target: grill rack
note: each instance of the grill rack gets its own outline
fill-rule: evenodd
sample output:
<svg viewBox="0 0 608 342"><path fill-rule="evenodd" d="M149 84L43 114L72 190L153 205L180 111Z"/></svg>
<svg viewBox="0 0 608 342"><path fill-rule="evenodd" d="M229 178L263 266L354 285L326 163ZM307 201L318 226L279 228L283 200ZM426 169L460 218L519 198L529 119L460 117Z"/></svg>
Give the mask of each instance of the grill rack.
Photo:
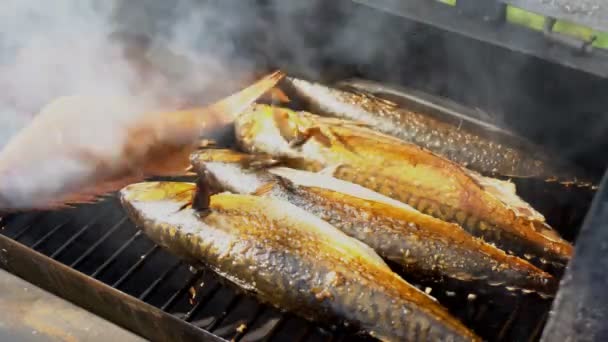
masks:
<svg viewBox="0 0 608 342"><path fill-rule="evenodd" d="M253 297L239 292L216 277L214 273L203 268L195 268L181 261L152 242L131 223L114 195L104 201L67 210L14 215L3 218L0 239L0 266L37 284L149 339L157 340L160 333L180 341L203 340L228 341L368 341L372 339L343 327L317 325L260 303ZM535 341L539 339L549 311L550 301L540 299L537 295L517 296L500 296L479 294L475 300L467 300L468 292L458 292L454 296L434 287L432 294L456 316L486 339L494 341L524 340ZM80 279L60 279L61 283L75 283L68 286L92 286L97 291L111 291L109 295L117 297L111 290L117 290L127 295L130 303L107 305L102 301L92 303L71 294L63 285L53 287L49 274L37 274L55 262L68 266L57 273L80 273ZM158 317L170 316L176 327L160 332L125 316L134 305L146 314L147 324L158 325ZM25 258L36 259L33 250L41 254L42 261L35 265L18 264ZM182 336L174 332L176 328L191 331ZM94 284L77 284L92 279L102 282ZM21 253L5 249L20 246ZM433 286L418 282L419 287ZM146 305L155 308L152 314ZM239 329L244 324L246 329Z"/></svg>

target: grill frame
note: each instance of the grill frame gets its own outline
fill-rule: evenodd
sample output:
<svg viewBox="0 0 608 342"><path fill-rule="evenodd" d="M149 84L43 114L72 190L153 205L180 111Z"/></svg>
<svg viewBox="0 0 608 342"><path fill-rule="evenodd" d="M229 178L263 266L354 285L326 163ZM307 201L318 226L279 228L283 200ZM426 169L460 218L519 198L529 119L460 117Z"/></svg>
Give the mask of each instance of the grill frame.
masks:
<svg viewBox="0 0 608 342"><path fill-rule="evenodd" d="M8 271L52 293L70 301L80 306L136 333L150 340L179 341L199 341L223 342L227 341L202 329L196 327L122 292L31 249L3 235L0 235L0 265Z"/></svg>

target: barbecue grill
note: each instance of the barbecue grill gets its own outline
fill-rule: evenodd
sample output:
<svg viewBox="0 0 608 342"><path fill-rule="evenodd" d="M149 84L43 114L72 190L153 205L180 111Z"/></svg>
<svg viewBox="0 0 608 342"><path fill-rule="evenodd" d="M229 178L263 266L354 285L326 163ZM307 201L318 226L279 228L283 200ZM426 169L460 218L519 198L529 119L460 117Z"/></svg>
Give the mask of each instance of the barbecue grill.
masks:
<svg viewBox="0 0 608 342"><path fill-rule="evenodd" d="M276 66L295 76L328 82L356 76L407 86L429 94L429 98L448 98L470 108L470 113L485 112L490 120L536 143L579 166L592 179L599 180L606 169L607 122L600 113L608 106L605 93L608 89L608 58L601 45L547 29L541 31L507 22L507 10L513 5L548 17L547 22L564 20L607 32L608 4L591 1L586 13L567 11L566 0L548 3L532 0L475 2L460 0L453 4L416 0L340 0L331 3L312 1L307 5L278 6L274 1L260 1L245 12L239 9L238 1L207 1L204 6L216 6L223 19L255 23L254 17L263 18L266 23L228 34L244 57L261 70ZM0 234L0 266L15 274L86 309L153 341L351 341L371 339L347 328L308 322L257 302L253 297L238 292L203 268L192 267L154 244L128 220L115 195L101 202L60 211L15 214L2 218ZM483 338L493 341L537 341L544 335L544 340L606 340L606 295L602 291L607 279L605 229L607 192L604 184L598 191L535 180L517 180L518 193L546 216L565 238L576 242L576 250L555 302L533 295L515 296L466 292L449 293L437 287L430 293ZM126 31L144 30L162 36L162 28L172 13L161 4L125 2L122 19L117 18ZM356 41L343 40L343 31L334 38L330 35L351 18L365 18L354 35ZM151 26L129 26L128 11L139 11ZM315 53L304 58L295 45L310 45ZM374 51L362 46L373 41ZM416 283L424 289L428 284Z"/></svg>

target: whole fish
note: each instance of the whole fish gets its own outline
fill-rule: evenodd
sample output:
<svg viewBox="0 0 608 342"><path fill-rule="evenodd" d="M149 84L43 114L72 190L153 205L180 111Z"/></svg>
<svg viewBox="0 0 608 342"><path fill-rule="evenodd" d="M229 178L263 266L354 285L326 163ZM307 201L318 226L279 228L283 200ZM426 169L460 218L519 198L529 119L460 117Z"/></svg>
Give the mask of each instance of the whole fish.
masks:
<svg viewBox="0 0 608 342"><path fill-rule="evenodd" d="M254 105L235 121L235 130L240 146L250 152L260 152L295 161L288 166L316 171L324 168L324 172L337 178L358 184L410 205L422 212L443 220L457 223L470 233L492 243L504 250L537 262L566 263L572 254L572 245L563 239L544 222L544 217L515 194L515 186L511 183L484 177L413 144L374 131L350 121L322 117L306 112L297 112L283 108L260 105Z"/></svg>
<svg viewBox="0 0 608 342"><path fill-rule="evenodd" d="M361 241L375 250L379 255L404 267L406 272L425 278L429 276L435 280L446 277L464 281L481 280L492 286L502 285L510 289L516 288L552 296L557 286L553 277L520 258L509 255L478 238L473 237L456 224L446 222L421 213L408 205L358 185L340 180L326 175L282 167L264 168L264 163L272 164L274 160L264 155L251 155L223 149L209 149L195 152L192 157L192 163L198 174L218 190L226 190L237 193L261 195L285 200L323 219L348 235Z"/></svg>
<svg viewBox="0 0 608 342"><path fill-rule="evenodd" d="M348 236L326 222L285 201L255 196L224 193L204 197L202 202L192 199L197 194L195 184L171 182L151 182L129 185L120 192L121 200L131 218L151 239L179 255L202 262L218 274L241 288L254 294L262 301L312 320L339 320L355 326L384 341L426 341L430 340L475 341L480 340L432 298L409 284L394 273L371 248ZM204 204L187 207L190 202Z"/></svg>
<svg viewBox="0 0 608 342"><path fill-rule="evenodd" d="M21 131L17 133L0 152L0 212L8 212L62 207L70 204L96 201L98 196L117 190L130 183L152 176L168 176L182 174L190 164L189 156L201 138L215 138L233 127L233 118L271 88L284 76L277 70L248 87L207 107L173 112L150 113L140 111L143 107L134 99L128 98L84 96L73 96L61 98L48 105Z"/></svg>
<svg viewBox="0 0 608 342"><path fill-rule="evenodd" d="M461 165L489 176L532 177L552 180L556 177L564 181L576 181L576 178L557 170L555 165L539 147L500 128L476 118L461 113L462 108L449 103L444 107L419 95L368 81L359 81L341 82L337 88L294 78L287 78L289 87L309 104L313 112L362 122L383 133L414 143ZM404 99L408 106L399 105L385 97L377 96L371 92L390 95ZM587 187L587 182L579 182Z"/></svg>

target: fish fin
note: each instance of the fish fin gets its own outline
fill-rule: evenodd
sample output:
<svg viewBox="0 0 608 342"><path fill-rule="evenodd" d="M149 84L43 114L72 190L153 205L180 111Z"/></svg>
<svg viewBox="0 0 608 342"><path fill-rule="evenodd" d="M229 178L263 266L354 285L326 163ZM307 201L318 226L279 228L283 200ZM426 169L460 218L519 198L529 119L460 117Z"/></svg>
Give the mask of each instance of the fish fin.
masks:
<svg viewBox="0 0 608 342"><path fill-rule="evenodd" d="M332 145L332 138L333 134L330 134L333 132L328 132L324 127L318 126L314 127L312 127L308 129L307 128L306 134L307 134L314 138L325 147L331 147Z"/></svg>
<svg viewBox="0 0 608 342"><path fill-rule="evenodd" d="M283 163L283 161L279 159L273 157L269 155L261 154L254 154L250 155L242 161L245 168L257 170L255 169L264 169L279 165Z"/></svg>
<svg viewBox="0 0 608 342"><path fill-rule="evenodd" d="M318 174L326 176L334 177L334 176L339 168L340 168L341 164L336 164L324 168L317 172Z"/></svg>
<svg viewBox="0 0 608 342"><path fill-rule="evenodd" d="M341 146L350 152L357 154L356 149L349 143L339 134L334 131L333 129L328 127L327 129L330 133L328 134L333 137L334 141L338 142Z"/></svg>
<svg viewBox="0 0 608 342"><path fill-rule="evenodd" d="M178 208L177 212L179 212L183 210L192 205L192 202L188 202L184 204Z"/></svg>
<svg viewBox="0 0 608 342"><path fill-rule="evenodd" d="M320 117L315 119L317 120L317 121L324 124L331 125L335 125L347 127L349 126L360 127L372 127L372 125L371 124L356 120L351 120L329 117Z"/></svg>
<svg viewBox="0 0 608 342"><path fill-rule="evenodd" d="M288 97L284 91L277 87L276 87L270 90L273 99L281 103L287 103L291 102L290 98Z"/></svg>
<svg viewBox="0 0 608 342"><path fill-rule="evenodd" d="M313 138L321 144L326 147L332 147L332 141L331 137L327 135L324 129L319 126L315 126L306 129L302 132L298 132L297 136L293 140L289 141L290 147L299 147L303 145L311 139Z"/></svg>
<svg viewBox="0 0 608 342"><path fill-rule="evenodd" d="M202 139L199 141L198 148L199 149L213 148L216 147L218 145L216 141L212 139Z"/></svg>
<svg viewBox="0 0 608 342"><path fill-rule="evenodd" d="M277 182L275 181L271 182L269 182L262 185L255 190L252 194L253 195L258 196L262 196L268 193L273 190L274 186L277 185Z"/></svg>
<svg viewBox="0 0 608 342"><path fill-rule="evenodd" d="M276 86L276 85L285 75L282 71L278 70L269 74L252 85L244 89L239 92L227 97L212 105L212 110L216 110L235 118L237 117L255 101L260 97Z"/></svg>
<svg viewBox="0 0 608 342"><path fill-rule="evenodd" d="M274 87L261 97L263 99L268 98L269 101L274 104L286 103L290 103L290 98L281 89L277 87Z"/></svg>

